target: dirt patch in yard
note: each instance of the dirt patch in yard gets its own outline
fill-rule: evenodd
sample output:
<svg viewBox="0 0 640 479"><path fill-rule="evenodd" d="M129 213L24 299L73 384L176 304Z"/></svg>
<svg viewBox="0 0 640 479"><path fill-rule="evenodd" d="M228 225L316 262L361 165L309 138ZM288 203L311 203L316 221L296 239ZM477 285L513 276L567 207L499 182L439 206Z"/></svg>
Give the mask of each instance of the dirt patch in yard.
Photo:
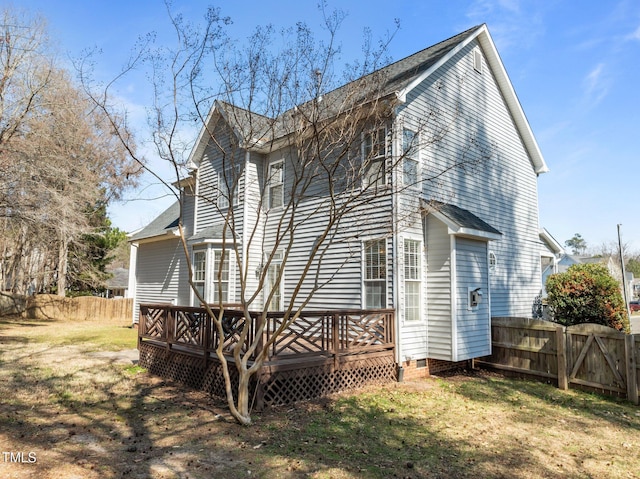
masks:
<svg viewBox="0 0 640 479"><path fill-rule="evenodd" d="M577 392L564 392L547 385L503 378L499 375L476 372L360 390L353 393L254 414L255 425L241 428L229 415L225 403L145 373L135 362L135 330L130 330L130 342L120 329L116 334L97 332L94 341L90 329L80 334L78 322L41 323L17 320L0 320L0 453L0 477L9 478L278 478L520 478L640 477L640 409L623 402ZM110 346L108 338L118 336L117 345Z"/></svg>

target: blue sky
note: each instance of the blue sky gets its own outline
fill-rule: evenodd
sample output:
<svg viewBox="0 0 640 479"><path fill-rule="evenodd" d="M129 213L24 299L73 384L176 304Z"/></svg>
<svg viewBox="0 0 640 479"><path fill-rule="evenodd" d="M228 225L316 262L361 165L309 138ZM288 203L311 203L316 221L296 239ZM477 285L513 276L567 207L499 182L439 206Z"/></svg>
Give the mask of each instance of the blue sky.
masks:
<svg viewBox="0 0 640 479"><path fill-rule="evenodd" d="M638 141L640 133L640 2L636 0L588 0L572 1L550 0L400 0L393 2L377 0L343 0L329 3L329 7L338 6L349 14L339 34L346 61L358 56L365 26L369 27L377 38L394 29L394 17L400 20L401 28L390 46L390 57L397 60L478 24L487 24L550 170L539 178L540 223L561 243L579 232L591 248L617 240L616 224L622 224L623 239L635 251L640 251L640 202L637 195L640 185ZM157 32L159 41L171 41L165 8L161 0L54 0L21 0L18 5L33 12L41 12L48 20L51 37L58 42L61 53L75 58L85 48L97 47L103 52L98 63L98 73L109 79L125 61L138 36L153 31ZM232 35L239 39L246 38L257 25L291 26L303 20L316 31L321 30L316 0L278 1L227 1L215 4L233 20ZM173 201L146 177L141 188L127 195L128 202L111 207L110 212L116 226L129 231L145 225ZM141 119L148 101L146 84L142 78L130 77L117 93L135 117ZM212 2L174 0L174 7L189 18L198 19ZM171 181L171 172L158 166L159 171Z"/></svg>

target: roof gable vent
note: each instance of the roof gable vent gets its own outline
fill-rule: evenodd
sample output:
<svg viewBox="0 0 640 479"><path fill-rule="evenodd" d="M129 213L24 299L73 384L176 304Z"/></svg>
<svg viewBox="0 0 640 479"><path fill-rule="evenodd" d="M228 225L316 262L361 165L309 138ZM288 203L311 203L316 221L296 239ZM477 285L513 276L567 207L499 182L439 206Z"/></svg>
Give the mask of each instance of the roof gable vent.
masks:
<svg viewBox="0 0 640 479"><path fill-rule="evenodd" d="M475 48L473 51L473 69L479 73L482 73L482 54L479 48Z"/></svg>

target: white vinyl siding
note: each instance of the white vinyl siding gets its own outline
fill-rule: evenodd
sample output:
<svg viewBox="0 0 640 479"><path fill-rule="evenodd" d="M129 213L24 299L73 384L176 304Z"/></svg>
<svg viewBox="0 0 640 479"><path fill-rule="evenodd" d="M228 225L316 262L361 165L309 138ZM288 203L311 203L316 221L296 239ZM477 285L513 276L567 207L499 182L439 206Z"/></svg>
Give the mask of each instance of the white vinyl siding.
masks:
<svg viewBox="0 0 640 479"><path fill-rule="evenodd" d="M188 305L190 300L190 289L182 246L177 238L168 240L158 241L139 244L136 257L136 291L134 311L134 320L137 321L140 303L168 303L180 305Z"/></svg>
<svg viewBox="0 0 640 479"><path fill-rule="evenodd" d="M429 357L436 359L451 360L452 354L452 313L451 284L452 280L451 261L451 244L447 229L444 224L432 217L428 217L425 222L427 250L427 287L429 294L427 305L428 313L428 347Z"/></svg>
<svg viewBox="0 0 640 479"><path fill-rule="evenodd" d="M539 226L536 173L493 76L487 68L481 76L473 71L473 49L480 46L475 42L471 42L408 94L405 103L398 110L398 117L413 119L429 116L446 127L446 133L436 141L427 134L421 141L426 166L421 174L424 181L422 193L425 198L453 204L469 211L485 221L502 233L502 238L491 242L491 249L499 260L499 266L491 277L491 315L496 316L528 316L531 312L532 302L540 291L540 261L537 247ZM438 173L441 173L434 182L427 179Z"/></svg>
<svg viewBox="0 0 640 479"><path fill-rule="evenodd" d="M456 332L456 353L453 360L458 361L489 355L491 351L490 330L491 324L489 310L487 247L487 242L461 238L456 238L456 273L457 288L456 299L457 303ZM483 294L477 307L469 308L469 288L480 288Z"/></svg>

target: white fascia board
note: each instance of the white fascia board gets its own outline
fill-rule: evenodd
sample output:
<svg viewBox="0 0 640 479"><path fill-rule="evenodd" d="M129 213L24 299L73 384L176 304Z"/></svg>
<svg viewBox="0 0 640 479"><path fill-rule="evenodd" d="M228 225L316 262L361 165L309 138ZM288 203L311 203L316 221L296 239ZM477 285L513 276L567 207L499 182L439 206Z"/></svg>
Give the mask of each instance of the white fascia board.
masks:
<svg viewBox="0 0 640 479"><path fill-rule="evenodd" d="M471 42L477 39L483 50L502 94L511 113L526 149L532 161L536 174L541 174L549 171L532 131L502 62L486 25L482 25L475 33L466 39L419 76L397 95L401 102L405 102L407 94L437 70Z"/></svg>
<svg viewBox="0 0 640 479"><path fill-rule="evenodd" d="M187 164L191 169L195 169L199 166L202 153L206 145L202 145L203 140L209 124L213 116L217 109L217 104L215 101L210 110L204 123L201 128L196 141L191 151L188 159Z"/></svg>
<svg viewBox="0 0 640 479"><path fill-rule="evenodd" d="M486 25L483 25L473 37L477 38L486 56L487 61L491 67L501 92L510 111L520 134L523 142L531 158L536 174L541 174L549 171L519 100L493 41Z"/></svg>
<svg viewBox="0 0 640 479"><path fill-rule="evenodd" d="M155 242L178 238L180 237L180 232L178 228L175 228L170 230L163 234L158 235L146 238L136 239L129 242L134 243L142 244Z"/></svg>

